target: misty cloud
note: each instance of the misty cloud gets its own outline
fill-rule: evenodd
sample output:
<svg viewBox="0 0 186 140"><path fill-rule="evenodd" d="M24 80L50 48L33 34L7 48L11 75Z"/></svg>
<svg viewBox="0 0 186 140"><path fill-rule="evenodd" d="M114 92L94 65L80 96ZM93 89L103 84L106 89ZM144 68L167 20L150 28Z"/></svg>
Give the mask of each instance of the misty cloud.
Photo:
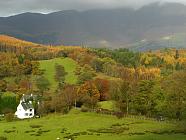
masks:
<svg viewBox="0 0 186 140"><path fill-rule="evenodd" d="M186 0L0 0L0 16L6 16L10 15L15 14L26 12L39 12L46 13L54 11L65 10L86 10L91 9L110 8L116 8L127 7L138 8L144 5L159 1L159 2L163 3L164 2L177 2L186 3Z"/></svg>

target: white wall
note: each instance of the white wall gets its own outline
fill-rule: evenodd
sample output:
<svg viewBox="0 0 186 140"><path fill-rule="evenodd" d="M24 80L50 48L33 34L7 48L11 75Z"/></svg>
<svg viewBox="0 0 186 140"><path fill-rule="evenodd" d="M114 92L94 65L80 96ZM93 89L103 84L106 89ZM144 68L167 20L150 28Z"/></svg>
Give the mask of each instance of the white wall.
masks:
<svg viewBox="0 0 186 140"><path fill-rule="evenodd" d="M25 111L20 103L17 108L17 110L15 114L17 117L21 119L30 118L34 117L34 110L35 109L31 108L33 110L29 111L31 110L29 109ZM26 114L27 114L27 115L26 116ZM30 115L31 114L33 115Z"/></svg>

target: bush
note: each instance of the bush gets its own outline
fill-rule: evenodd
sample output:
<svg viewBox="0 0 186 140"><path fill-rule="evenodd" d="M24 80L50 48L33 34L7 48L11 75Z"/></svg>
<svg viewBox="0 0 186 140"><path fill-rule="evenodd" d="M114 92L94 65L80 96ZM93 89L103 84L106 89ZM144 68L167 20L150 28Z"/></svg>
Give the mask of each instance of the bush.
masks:
<svg viewBox="0 0 186 140"><path fill-rule="evenodd" d="M12 113L7 113L9 114L5 114L5 119L8 123L9 122L13 121L14 117L14 114Z"/></svg>
<svg viewBox="0 0 186 140"><path fill-rule="evenodd" d="M30 127L33 128L40 128L44 126L40 125L37 125L31 124Z"/></svg>
<svg viewBox="0 0 186 140"><path fill-rule="evenodd" d="M120 112L115 112L114 115L119 119L120 119L124 117L124 113Z"/></svg>
<svg viewBox="0 0 186 140"><path fill-rule="evenodd" d="M83 112L88 112L89 110L87 107L83 106L81 108L82 113Z"/></svg>

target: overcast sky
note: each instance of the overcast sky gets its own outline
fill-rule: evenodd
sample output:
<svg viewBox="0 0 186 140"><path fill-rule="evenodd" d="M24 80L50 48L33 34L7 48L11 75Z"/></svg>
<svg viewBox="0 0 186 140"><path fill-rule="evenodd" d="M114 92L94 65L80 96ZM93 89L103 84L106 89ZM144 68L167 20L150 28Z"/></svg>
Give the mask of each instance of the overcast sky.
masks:
<svg viewBox="0 0 186 140"><path fill-rule="evenodd" d="M186 0L0 0L0 16L7 16L25 12L36 12L47 13L55 11L64 10L86 10L90 9L107 8L114 8L130 6L131 7L138 8L144 5L154 2L159 1L164 2L168 1L169 2L178 2L185 3L186 5Z"/></svg>

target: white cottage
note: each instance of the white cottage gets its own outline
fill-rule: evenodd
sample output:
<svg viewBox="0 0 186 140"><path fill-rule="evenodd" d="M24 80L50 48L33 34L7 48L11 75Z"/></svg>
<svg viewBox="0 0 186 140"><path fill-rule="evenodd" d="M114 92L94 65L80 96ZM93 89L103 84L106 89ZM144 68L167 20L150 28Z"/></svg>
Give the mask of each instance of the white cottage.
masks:
<svg viewBox="0 0 186 140"><path fill-rule="evenodd" d="M16 114L17 118L22 119L30 118L34 117L34 108L32 102L34 100L30 100L34 98L33 97L32 95L23 95L23 96L20 101L19 106L18 104L17 111L15 112L15 116Z"/></svg>

